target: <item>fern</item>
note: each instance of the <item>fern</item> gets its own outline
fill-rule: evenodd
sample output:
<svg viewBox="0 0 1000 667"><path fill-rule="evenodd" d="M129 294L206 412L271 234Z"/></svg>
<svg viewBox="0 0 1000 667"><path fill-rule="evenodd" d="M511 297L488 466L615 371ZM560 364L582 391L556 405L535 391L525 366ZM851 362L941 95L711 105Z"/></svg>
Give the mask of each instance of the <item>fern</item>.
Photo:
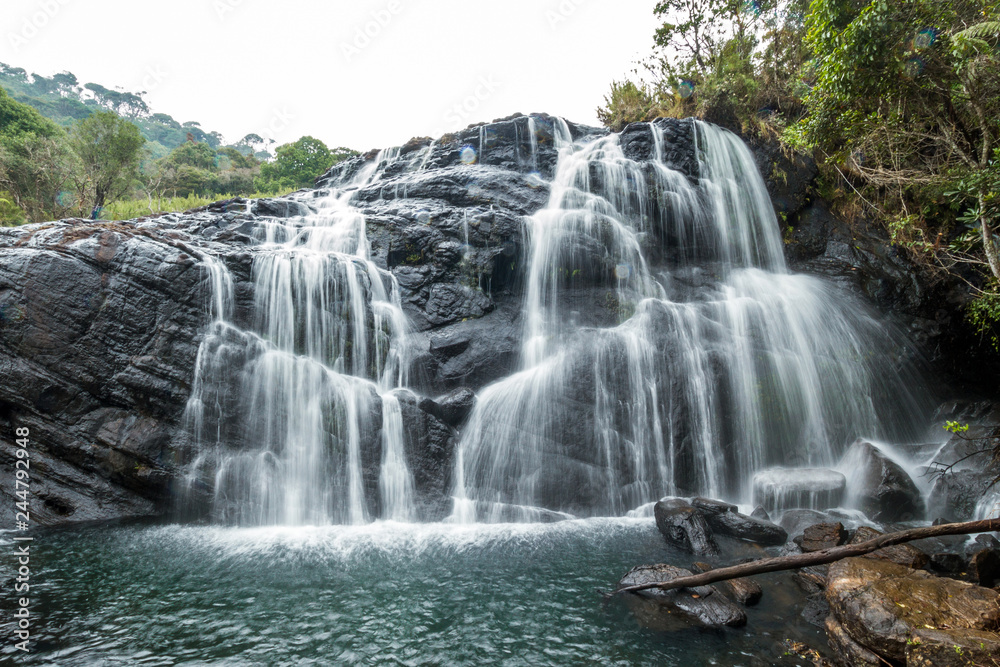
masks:
<svg viewBox="0 0 1000 667"><path fill-rule="evenodd" d="M953 35L957 39L980 40L986 40L1000 36L1000 21L984 21L958 32Z"/></svg>

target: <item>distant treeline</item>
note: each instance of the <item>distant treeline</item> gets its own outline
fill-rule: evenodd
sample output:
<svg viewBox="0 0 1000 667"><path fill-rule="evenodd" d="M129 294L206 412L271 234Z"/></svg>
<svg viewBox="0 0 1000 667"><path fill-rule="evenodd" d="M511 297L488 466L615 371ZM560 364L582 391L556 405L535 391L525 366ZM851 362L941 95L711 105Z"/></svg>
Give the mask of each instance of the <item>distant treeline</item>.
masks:
<svg viewBox="0 0 1000 667"><path fill-rule="evenodd" d="M173 204L203 198L286 192L308 186L331 165L358 153L346 148L329 149L321 140L306 136L269 152L272 143L253 133L228 146L219 132L205 132L197 122L179 123L167 114L152 112L140 93L117 91L92 83L80 85L74 75L68 72L45 77L0 63L0 224L7 225L77 216L101 215L101 210L113 202L134 202L115 210L159 212Z"/></svg>

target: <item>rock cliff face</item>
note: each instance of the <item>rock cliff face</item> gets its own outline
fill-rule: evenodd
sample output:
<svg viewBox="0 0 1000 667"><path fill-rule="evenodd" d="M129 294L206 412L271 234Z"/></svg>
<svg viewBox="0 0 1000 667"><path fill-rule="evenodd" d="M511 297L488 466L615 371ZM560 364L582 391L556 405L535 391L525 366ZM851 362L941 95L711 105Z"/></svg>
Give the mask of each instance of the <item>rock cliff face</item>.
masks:
<svg viewBox="0 0 1000 667"><path fill-rule="evenodd" d="M185 417L200 342L210 321L211 280L200 261L207 253L220 258L234 278L235 322L250 321L255 297L252 275L255 221L306 214L331 185L344 182L372 162L373 154L336 166L317 181L317 189L274 200L221 202L201 210L122 222L60 221L0 231L0 459L13 470L14 427L30 428L32 519L35 526L169 512L193 453ZM520 344L525 234L523 219L544 206L556 160L551 117L504 119L436 140L411 140L382 176L355 193L354 203L365 216L372 260L398 280L417 351L411 387L428 397L460 390L440 400L403 399L418 492L431 506L447 495L453 441L477 390L513 371ZM809 198L809 184L816 171L807 161L782 158L778 168L763 168L775 205L795 229L787 251L800 268L834 276L906 316L930 356L947 357L951 337L942 332L953 310L928 319L924 286L902 259L874 243L847 245L822 203ZM599 248L578 248L588 271L562 299L567 312L584 323L608 325L620 315L605 279L614 269L605 265ZM663 121L666 163L690 178L697 168L689 121ZM648 160L655 150L647 125L634 125L621 134L627 157ZM14 498L0 496L0 523L12 523ZM574 137L604 134L602 130L569 124ZM757 149L763 165L780 162L771 151Z"/></svg>

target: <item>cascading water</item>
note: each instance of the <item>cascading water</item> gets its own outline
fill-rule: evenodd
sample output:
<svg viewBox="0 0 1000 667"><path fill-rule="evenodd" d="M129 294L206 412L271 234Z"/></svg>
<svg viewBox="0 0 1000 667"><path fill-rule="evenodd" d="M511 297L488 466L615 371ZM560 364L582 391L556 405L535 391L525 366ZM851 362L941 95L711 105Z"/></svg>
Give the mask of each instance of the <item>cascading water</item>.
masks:
<svg viewBox="0 0 1000 667"><path fill-rule="evenodd" d="M289 524L363 523L374 516L364 490L366 443L381 434L384 454L380 476L381 517L404 520L412 517L412 485L402 452L402 424L398 400L390 391L404 384L409 363L406 336L407 323L400 304L399 288L392 274L379 269L370 259L364 216L349 205L351 190L366 184L395 154L383 154L358 175L344 192L334 192L319 202L318 213L279 220L259 219L254 231L260 243L255 249L252 271L254 302L245 329L234 323L233 279L222 261L205 258L212 286L212 313L215 320L201 345L187 417L200 453L191 470L192 486L211 475L212 511L218 520L246 524Z"/></svg>
<svg viewBox="0 0 1000 667"><path fill-rule="evenodd" d="M544 521L575 516L622 516L667 494L702 494L747 502L755 472L772 466L819 467L832 466L845 446L861 435L888 441L916 435L916 403L889 333L859 306L820 280L787 272L777 220L751 153L735 134L691 120L697 163L695 174L668 167L663 126L649 123L651 159L629 159L617 134L574 140L568 123L552 118L550 140L557 154L547 205L526 220L520 370L482 389L453 456L453 522ZM407 183L381 177L389 171L425 174L438 142L406 157L396 148L367 162L347 183L311 203L317 212L288 219L255 218L251 304L235 299L234 279L222 261L207 256L213 322L201 346L187 416L198 447L188 486L211 493L212 514L223 523L297 525L419 519L402 403L420 401L408 387L411 358L399 286L392 273L375 266L367 238L365 216L350 203L359 188L405 200ZM540 182L539 124L530 116L516 132L516 160L533 188ZM461 149L462 165L482 160L492 141L489 130L479 128L478 146ZM597 321L579 322L580 291L601 296ZM464 271L472 253L469 210L457 221Z"/></svg>
<svg viewBox="0 0 1000 667"><path fill-rule="evenodd" d="M746 146L730 132L697 121L693 123L700 171L696 183L663 164L663 136L658 124L653 125L654 160L643 164L626 158L616 134L586 143L573 142L566 124L557 124L558 165L548 206L530 219L521 371L483 390L461 440L457 458L454 521L534 520L541 508L581 515L619 515L668 494L703 494L746 502L754 472L772 465L829 466L855 436L915 437L916 400L892 357L893 345L885 330L856 305L817 279L786 272L778 225L762 179ZM622 322L615 327L579 327L559 300L578 278L592 280L610 269L616 290L608 295ZM664 270L652 270L652 256L665 255Z"/></svg>

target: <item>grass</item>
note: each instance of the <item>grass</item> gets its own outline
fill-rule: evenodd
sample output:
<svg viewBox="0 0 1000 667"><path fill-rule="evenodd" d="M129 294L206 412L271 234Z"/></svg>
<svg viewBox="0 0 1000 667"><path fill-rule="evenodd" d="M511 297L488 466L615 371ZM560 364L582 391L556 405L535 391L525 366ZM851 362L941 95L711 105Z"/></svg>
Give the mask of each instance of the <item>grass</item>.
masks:
<svg viewBox="0 0 1000 667"><path fill-rule="evenodd" d="M113 202L105 206L101 213L101 219L108 220L125 220L162 213L181 212L207 205L214 202L239 197L250 199L277 197L292 193L294 189L276 192L260 192L249 194L222 194L206 196L192 195L185 197L170 197L153 199L152 203L147 199L124 200Z"/></svg>

